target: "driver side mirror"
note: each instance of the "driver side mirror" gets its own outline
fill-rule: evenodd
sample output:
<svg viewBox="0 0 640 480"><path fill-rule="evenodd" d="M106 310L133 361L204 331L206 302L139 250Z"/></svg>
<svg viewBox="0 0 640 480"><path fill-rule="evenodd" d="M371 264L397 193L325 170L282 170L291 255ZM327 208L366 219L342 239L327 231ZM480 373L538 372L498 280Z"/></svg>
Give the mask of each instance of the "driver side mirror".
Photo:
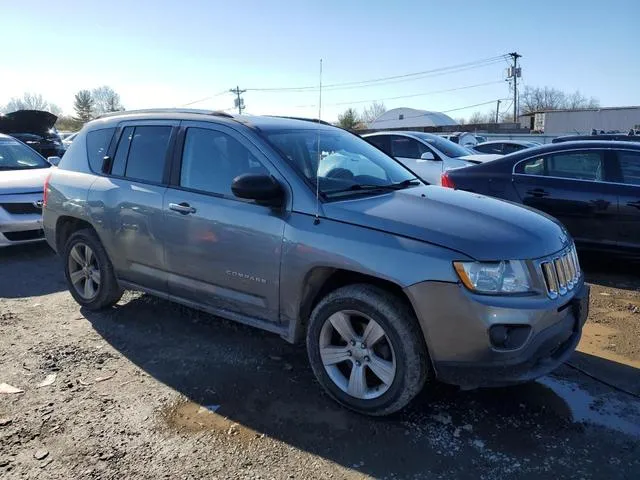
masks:
<svg viewBox="0 0 640 480"><path fill-rule="evenodd" d="M284 191L279 182L270 175L264 174L254 174L248 173L240 175L233 180L231 187L233 194L239 198L255 200L258 204L276 207L282 206L284 202Z"/></svg>
<svg viewBox="0 0 640 480"><path fill-rule="evenodd" d="M47 161L53 165L57 167L61 160L62 159L58 156L49 156L48 158L47 156Z"/></svg>
<svg viewBox="0 0 640 480"><path fill-rule="evenodd" d="M432 152L427 151L422 154L420 158L422 160L428 160L437 161L437 160Z"/></svg>

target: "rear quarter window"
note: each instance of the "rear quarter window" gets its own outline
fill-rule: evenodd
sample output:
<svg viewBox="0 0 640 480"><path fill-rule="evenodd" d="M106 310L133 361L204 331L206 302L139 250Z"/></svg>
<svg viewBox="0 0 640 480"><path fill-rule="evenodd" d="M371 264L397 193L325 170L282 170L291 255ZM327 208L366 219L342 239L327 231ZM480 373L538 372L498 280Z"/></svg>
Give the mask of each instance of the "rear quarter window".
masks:
<svg viewBox="0 0 640 480"><path fill-rule="evenodd" d="M103 160L106 155L112 138L116 128L106 128L104 129L94 130L87 133L86 144L87 142L87 152L90 169L96 173L102 173Z"/></svg>

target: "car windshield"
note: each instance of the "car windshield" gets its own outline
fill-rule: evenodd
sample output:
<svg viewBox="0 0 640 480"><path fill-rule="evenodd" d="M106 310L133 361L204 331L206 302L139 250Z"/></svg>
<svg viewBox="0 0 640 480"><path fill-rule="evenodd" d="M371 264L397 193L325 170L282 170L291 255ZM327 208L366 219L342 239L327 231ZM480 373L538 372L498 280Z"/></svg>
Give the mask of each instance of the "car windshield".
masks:
<svg viewBox="0 0 640 480"><path fill-rule="evenodd" d="M418 183L414 175L397 162L359 137L342 130L321 128L317 130L290 130L268 131L264 133L269 142L298 170L302 173L310 183L315 184L317 176L319 190L324 196L329 197L350 192L355 194L384 192L388 188L405 188Z"/></svg>
<svg viewBox="0 0 640 480"><path fill-rule="evenodd" d="M428 134L411 132L417 137L450 158L455 158L472 154L472 151L443 137Z"/></svg>
<svg viewBox="0 0 640 480"><path fill-rule="evenodd" d="M17 170L43 168L47 168L51 166L47 161L33 150L16 140L11 138L0 138L0 171L7 170Z"/></svg>

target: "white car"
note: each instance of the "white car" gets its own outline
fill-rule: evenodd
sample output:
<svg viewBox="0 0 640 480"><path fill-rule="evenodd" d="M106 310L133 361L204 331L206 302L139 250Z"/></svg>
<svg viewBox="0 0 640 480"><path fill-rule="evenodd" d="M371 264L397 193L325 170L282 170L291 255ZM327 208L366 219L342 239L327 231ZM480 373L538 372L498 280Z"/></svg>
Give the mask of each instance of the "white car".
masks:
<svg viewBox="0 0 640 480"><path fill-rule="evenodd" d="M364 135L365 139L402 163L424 181L434 185L441 185L441 174L449 169L461 168L501 158L502 155L475 154L470 150L439 136L421 132L399 131L392 131L388 132L380 132Z"/></svg>
<svg viewBox="0 0 640 480"><path fill-rule="evenodd" d="M75 133L71 133L62 140L63 146L67 149L69 148L72 142L75 138L79 132L73 132Z"/></svg>

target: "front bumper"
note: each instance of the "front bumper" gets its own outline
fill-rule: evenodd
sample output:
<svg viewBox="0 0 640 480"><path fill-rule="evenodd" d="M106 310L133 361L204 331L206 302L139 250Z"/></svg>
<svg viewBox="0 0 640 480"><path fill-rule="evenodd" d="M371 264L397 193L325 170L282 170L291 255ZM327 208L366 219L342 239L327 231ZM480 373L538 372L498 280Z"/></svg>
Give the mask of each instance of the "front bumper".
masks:
<svg viewBox="0 0 640 480"><path fill-rule="evenodd" d="M0 247L36 242L44 240L44 233L42 227L42 216L41 209L42 193L28 193L22 194L0 195Z"/></svg>
<svg viewBox="0 0 640 480"><path fill-rule="evenodd" d="M535 297L498 297L473 295L460 285L448 283L426 282L409 287L406 291L417 313L437 376L441 381L468 388L514 384L529 381L551 372L566 360L575 349L580 339L582 328L588 316L589 288L581 279L578 287L569 295L555 299ZM517 348L508 350L495 348L490 340L489 329L495 324L506 325L525 325L530 327L530 332L526 340Z"/></svg>

